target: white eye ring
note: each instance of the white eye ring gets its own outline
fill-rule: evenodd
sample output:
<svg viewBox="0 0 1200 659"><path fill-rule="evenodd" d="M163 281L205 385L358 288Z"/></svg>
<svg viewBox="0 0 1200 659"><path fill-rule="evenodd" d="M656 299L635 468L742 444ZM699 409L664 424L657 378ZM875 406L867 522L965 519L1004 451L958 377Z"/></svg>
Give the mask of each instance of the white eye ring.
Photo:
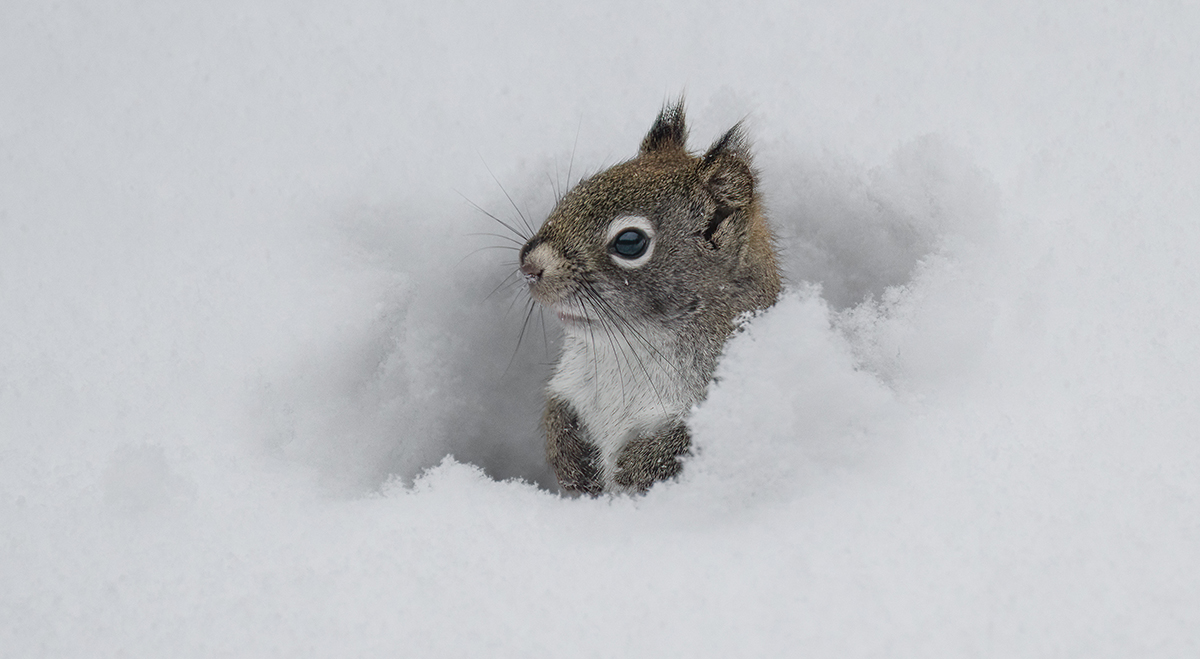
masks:
<svg viewBox="0 0 1200 659"><path fill-rule="evenodd" d="M632 269L640 267L649 261L652 256L656 242L656 233L648 219L642 216L628 215L630 216L619 216L612 220L608 228L605 243L605 249L614 263L623 268ZM647 237L648 244L644 252L636 258L632 259L626 258L612 252L611 247L618 235L630 229L639 231Z"/></svg>

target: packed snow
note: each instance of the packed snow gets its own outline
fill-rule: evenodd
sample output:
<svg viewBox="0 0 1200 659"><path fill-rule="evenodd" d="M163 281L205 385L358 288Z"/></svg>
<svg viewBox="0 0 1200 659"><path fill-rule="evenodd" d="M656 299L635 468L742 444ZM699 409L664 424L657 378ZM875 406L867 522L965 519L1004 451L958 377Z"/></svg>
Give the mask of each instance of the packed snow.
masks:
<svg viewBox="0 0 1200 659"><path fill-rule="evenodd" d="M1058 2L598 3L301 3L260 1L232 3L4 3L0 8L0 590L0 655L7 657L562 656L1200 656L1200 121L1200 9L1189 3ZM678 479L639 497L571 498L558 495L537 437L542 387L556 353L557 321L528 310L497 222L538 224L564 186L632 155L663 102L686 92L693 149L745 118L790 285L777 306L749 320L729 345L707 399L691 414L697 452Z"/></svg>

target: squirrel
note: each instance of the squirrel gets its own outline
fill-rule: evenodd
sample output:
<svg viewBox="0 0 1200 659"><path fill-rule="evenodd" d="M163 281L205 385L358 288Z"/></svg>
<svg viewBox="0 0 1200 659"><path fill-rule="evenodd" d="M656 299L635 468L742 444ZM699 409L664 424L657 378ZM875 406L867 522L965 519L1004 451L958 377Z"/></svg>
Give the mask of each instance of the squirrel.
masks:
<svg viewBox="0 0 1200 659"><path fill-rule="evenodd" d="M547 458L563 491L597 496L603 493L643 493L656 482L676 477L692 447L686 418L692 407L703 399L723 348L741 314L770 307L780 294L781 281L772 231L764 215L749 145L739 121L700 156L688 152L683 98L664 106L642 143L637 156L583 180L562 197L537 232L519 250L519 270L534 301L555 312L565 331L561 355L549 382L543 420Z"/></svg>

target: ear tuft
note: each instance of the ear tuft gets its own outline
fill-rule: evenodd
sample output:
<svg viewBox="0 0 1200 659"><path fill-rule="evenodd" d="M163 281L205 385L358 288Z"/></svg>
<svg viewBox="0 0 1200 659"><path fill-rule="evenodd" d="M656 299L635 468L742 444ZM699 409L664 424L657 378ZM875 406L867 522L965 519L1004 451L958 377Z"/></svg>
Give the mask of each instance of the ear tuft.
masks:
<svg viewBox="0 0 1200 659"><path fill-rule="evenodd" d="M664 105L654 124L643 140L639 151L643 154L664 150L685 150L687 137L684 108L684 100L681 95L673 104Z"/></svg>
<svg viewBox="0 0 1200 659"><path fill-rule="evenodd" d="M749 143L739 122L713 144L700 161L698 172L703 183L718 205L732 212L748 206L753 199L755 191L755 177L752 165Z"/></svg>

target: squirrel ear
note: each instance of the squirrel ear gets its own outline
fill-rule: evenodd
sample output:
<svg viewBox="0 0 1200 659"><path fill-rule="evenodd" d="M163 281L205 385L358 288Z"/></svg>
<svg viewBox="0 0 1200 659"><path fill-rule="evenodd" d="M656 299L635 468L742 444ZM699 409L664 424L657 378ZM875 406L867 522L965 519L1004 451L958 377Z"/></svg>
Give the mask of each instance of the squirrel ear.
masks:
<svg viewBox="0 0 1200 659"><path fill-rule="evenodd" d="M716 208L703 234L714 247L718 246L717 234L731 215L736 217L748 210L754 198L756 184L748 142L739 122L717 141L700 160L698 172L703 185L716 203Z"/></svg>
<svg viewBox="0 0 1200 659"><path fill-rule="evenodd" d="M686 149L687 130L685 122L684 101L682 95L675 103L664 106L650 130L641 143L640 154L646 154L664 149L679 150Z"/></svg>
<svg viewBox="0 0 1200 659"><path fill-rule="evenodd" d="M724 206L733 212L749 205L753 198L755 190L755 177L752 167L749 145L739 122L713 144L701 160L698 171L702 182L719 206Z"/></svg>

